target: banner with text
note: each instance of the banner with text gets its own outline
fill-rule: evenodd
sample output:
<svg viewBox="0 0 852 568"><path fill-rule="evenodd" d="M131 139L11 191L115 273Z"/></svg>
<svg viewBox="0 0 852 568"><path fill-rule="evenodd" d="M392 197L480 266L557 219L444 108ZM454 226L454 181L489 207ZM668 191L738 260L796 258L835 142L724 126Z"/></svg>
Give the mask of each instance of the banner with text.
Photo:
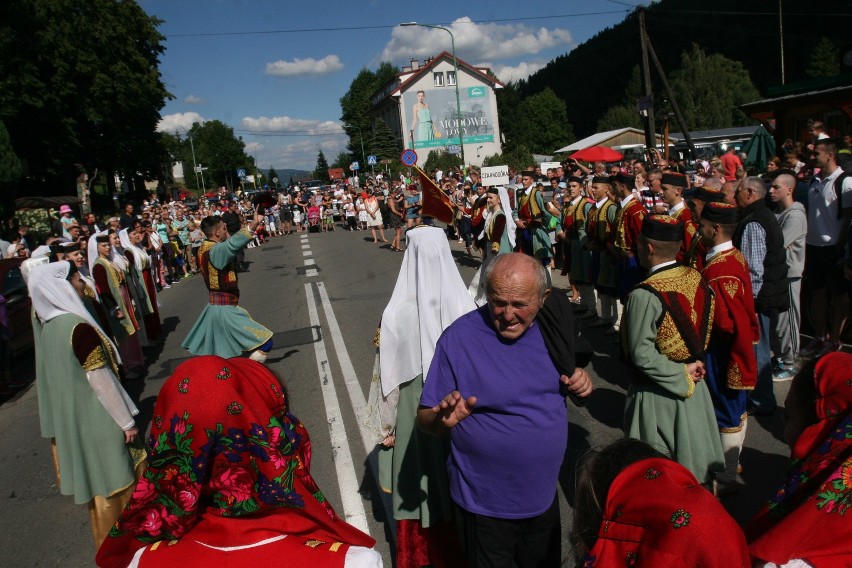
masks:
<svg viewBox="0 0 852 568"><path fill-rule="evenodd" d="M406 147L415 149L428 148L438 148L460 144L457 106L454 87L437 87L421 91L408 91L402 95L403 112L410 129L406 138ZM494 141L494 122L496 117L492 117L489 87L482 86L459 89L463 140L463 144L469 144Z"/></svg>
<svg viewBox="0 0 852 568"><path fill-rule="evenodd" d="M500 165L502 166L481 167L481 181L483 186L509 185L508 165Z"/></svg>

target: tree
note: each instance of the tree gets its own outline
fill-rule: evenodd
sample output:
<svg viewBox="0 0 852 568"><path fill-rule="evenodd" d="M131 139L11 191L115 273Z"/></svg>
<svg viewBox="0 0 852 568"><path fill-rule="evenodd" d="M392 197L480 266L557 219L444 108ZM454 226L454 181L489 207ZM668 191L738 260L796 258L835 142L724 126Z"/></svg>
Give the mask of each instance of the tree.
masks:
<svg viewBox="0 0 852 568"><path fill-rule="evenodd" d="M165 37L156 29L162 21L148 15L134 0L92 0L81 3L74 0L17 0L0 4L0 59L3 63L3 72L0 76L0 116L5 122L17 154L25 160L30 183L39 185L39 191L69 193L76 177L75 163L83 164L86 169L125 173L132 177L139 171L150 180L163 175L165 153L156 130L165 101L173 96L166 91L158 67Z"/></svg>
<svg viewBox="0 0 852 568"><path fill-rule="evenodd" d="M507 147L511 147L515 144L516 132L523 128L522 122L518 118L518 112L521 101L521 94L517 82L510 82L505 85L503 89L498 89L494 91L496 97L497 107L501 131L505 138Z"/></svg>
<svg viewBox="0 0 852 568"><path fill-rule="evenodd" d="M281 181L276 170L272 167L270 167L267 174L267 183L273 188L277 188Z"/></svg>
<svg viewBox="0 0 852 568"><path fill-rule="evenodd" d="M362 148L366 149L369 145L369 139L372 127L368 114L372 106L371 98L377 89L392 79L399 73L399 69L388 62L381 62L375 73L364 67L353 80L348 90L340 100L342 113L341 117L344 129L349 138L348 150L353 156L357 156L359 161L366 161L366 156L362 156Z"/></svg>
<svg viewBox="0 0 852 568"><path fill-rule="evenodd" d="M642 86L639 67L637 64L632 70L630 78L626 87L622 103L618 105L615 105L606 110L597 123L597 131L600 132L630 127L641 129L644 127L642 117L636 109L636 100L642 95Z"/></svg>
<svg viewBox="0 0 852 568"><path fill-rule="evenodd" d="M329 167L327 160L322 150L320 150L318 154L317 160L316 167L313 173L314 180L315 179L323 180L325 182L329 182L329 175L328 171Z"/></svg>
<svg viewBox="0 0 852 568"><path fill-rule="evenodd" d="M245 154L245 145L241 137L236 136L232 127L217 120L210 120L201 124L195 123L188 129L192 137L192 143L188 137L182 138L180 133L173 134L162 133L163 147L167 149L170 162L183 161L185 184L189 189L198 190L224 185L231 189L240 184L235 174L238 168L245 168L252 173L255 169L253 159ZM193 165L192 145L195 149L195 164L207 168L201 175L196 176L192 169Z"/></svg>
<svg viewBox="0 0 852 568"><path fill-rule="evenodd" d="M671 74L670 83L687 126L691 130L714 129L753 124L753 120L743 113L738 107L742 104L759 99L760 95L741 62L729 59L719 54L708 55L697 44L693 44L691 50L681 53L681 68Z"/></svg>
<svg viewBox="0 0 852 568"><path fill-rule="evenodd" d="M20 160L12 148L8 132L2 121L0 121L0 219L5 219L11 216L14 212L14 199L16 195L17 184L20 180L22 173L22 166Z"/></svg>
<svg viewBox="0 0 852 568"><path fill-rule="evenodd" d="M501 154L496 154L486 157L483 162L483 166L492 166L507 165L521 171L531 167L535 164L535 160L532 154L527 147L523 145L519 145Z"/></svg>
<svg viewBox="0 0 852 568"><path fill-rule="evenodd" d="M430 172L436 169L440 169L445 172L454 168L458 168L462 166L461 157L457 154L451 154L445 149L433 150L429 152L427 159L422 168L425 172Z"/></svg>
<svg viewBox="0 0 852 568"><path fill-rule="evenodd" d="M565 102L558 98L549 87L542 91L523 100L518 109L518 116L523 118L524 123L515 136L515 144L524 145L535 153L546 154L551 154L558 148L570 143L575 139L572 127L568 120Z"/></svg>
<svg viewBox="0 0 852 568"><path fill-rule="evenodd" d="M379 118L374 122L373 136L370 145L370 150L371 154L376 155L378 159L394 159L399 156L402 150L402 146L401 142L392 132L383 119Z"/></svg>
<svg viewBox="0 0 852 568"><path fill-rule="evenodd" d="M349 170L349 168L354 160L353 155L345 151L341 151L332 163L330 168L343 168L347 173Z"/></svg>
<svg viewBox="0 0 852 568"><path fill-rule="evenodd" d="M828 38L824 36L816 43L811 53L809 63L805 73L810 77L825 77L837 75L840 71L840 52L833 42Z"/></svg>

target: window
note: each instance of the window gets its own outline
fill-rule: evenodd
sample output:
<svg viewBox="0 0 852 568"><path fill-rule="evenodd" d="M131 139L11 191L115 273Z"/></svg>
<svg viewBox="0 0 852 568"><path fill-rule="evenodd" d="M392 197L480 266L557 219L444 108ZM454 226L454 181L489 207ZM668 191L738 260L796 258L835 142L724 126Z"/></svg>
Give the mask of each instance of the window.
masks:
<svg viewBox="0 0 852 568"><path fill-rule="evenodd" d="M448 71L447 74L447 86L455 86L456 84L456 78L455 71Z"/></svg>
<svg viewBox="0 0 852 568"><path fill-rule="evenodd" d="M435 72L433 74L434 86L439 87L443 87L444 85L444 76L443 72Z"/></svg>

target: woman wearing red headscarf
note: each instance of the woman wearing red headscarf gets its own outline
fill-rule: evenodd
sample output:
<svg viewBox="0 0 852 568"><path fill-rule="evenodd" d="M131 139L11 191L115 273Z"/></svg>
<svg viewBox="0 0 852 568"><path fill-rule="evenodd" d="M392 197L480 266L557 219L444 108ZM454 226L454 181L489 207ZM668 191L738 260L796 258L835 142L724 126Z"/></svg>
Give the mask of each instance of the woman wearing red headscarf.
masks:
<svg viewBox="0 0 852 568"><path fill-rule="evenodd" d="M150 441L153 450L147 471L137 485L132 499L97 554L97 566L113 568L132 566L250 566L273 560L287 566L370 568L381 566L380 554L370 549L376 541L337 517L310 475L311 444L305 426L288 411L286 398L278 379L263 365L249 359L206 356L192 359L179 366L162 388L155 408Z"/></svg>
<svg viewBox="0 0 852 568"><path fill-rule="evenodd" d="M574 533L584 568L649 567L684 566L692 568L747 568L751 565L744 535L739 527L713 495L703 487L690 471L643 442L626 438L589 455L579 467L575 508Z"/></svg>
<svg viewBox="0 0 852 568"><path fill-rule="evenodd" d="M852 565L852 524L849 510L852 505L852 354L838 352L826 355L798 373L792 384L785 403L786 420L785 435L791 448L791 463L787 479L767 505L751 522L747 530L751 554L767 566L778 565L823 568L846 567Z"/></svg>

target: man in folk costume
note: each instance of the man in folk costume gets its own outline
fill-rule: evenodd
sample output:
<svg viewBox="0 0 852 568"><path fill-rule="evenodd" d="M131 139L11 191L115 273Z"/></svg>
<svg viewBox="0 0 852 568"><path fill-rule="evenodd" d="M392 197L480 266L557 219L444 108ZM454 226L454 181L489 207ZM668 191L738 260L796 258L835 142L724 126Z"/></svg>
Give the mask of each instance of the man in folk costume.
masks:
<svg viewBox="0 0 852 568"><path fill-rule="evenodd" d="M628 297L620 329L624 353L630 379L625 410L625 432L628 437L640 439L666 451L677 461L689 469L703 483L711 482L713 473L723 469L724 459L712 403L707 385L703 382L705 371L702 361L709 341L713 318L714 302L712 291L697 270L678 264L675 259L682 243L683 224L669 215L652 214L645 217L637 249L641 264L650 270L649 276L632 291Z"/></svg>
<svg viewBox="0 0 852 568"><path fill-rule="evenodd" d="M718 495L736 492L739 488L736 482L737 470L747 427L747 391L753 389L757 379L757 365L753 346L761 337L754 307L751 282L745 259L739 250L734 247L732 237L738 222L737 206L719 202L706 204L703 208L699 228L700 237L708 247L705 266L701 273L714 292L715 304L713 323L706 361L707 383L714 406L725 457L725 470L716 477Z"/></svg>
<svg viewBox="0 0 852 568"><path fill-rule="evenodd" d="M620 199L615 221L614 248L616 255L616 278L619 298L622 303L626 302L627 296L634 286L642 281L642 273L637 254L637 243L646 211L644 207L639 201L633 191L635 184L635 177L631 175L620 172L613 178L615 195Z"/></svg>
<svg viewBox="0 0 852 568"><path fill-rule="evenodd" d="M691 247L697 231L697 225L689 208L683 198L683 193L688 186L686 175L672 172L665 172L661 178L662 194L663 202L667 204L669 208L668 214L683 223L683 232L681 248L677 257L677 261L683 263L686 258Z"/></svg>
<svg viewBox="0 0 852 568"><path fill-rule="evenodd" d="M235 357L249 351L251 359L264 363L272 346L272 332L252 319L246 310L238 306L240 294L237 277L239 253L253 240L252 233L258 225L264 221L264 216L255 211L253 220L233 235L229 234L227 226L218 216L208 216L201 221L201 229L206 237L198 252L200 269L209 293L209 302L181 345L195 355L217 355L227 358Z"/></svg>
<svg viewBox="0 0 852 568"><path fill-rule="evenodd" d="M521 176L522 187L516 190L515 201L515 207L513 214L518 231L518 239L519 251L539 259L545 267L549 267L552 255L552 249L549 234L549 226L553 216L547 211L544 199L540 190L535 184L535 173L531 171L524 171Z"/></svg>
<svg viewBox="0 0 852 568"><path fill-rule="evenodd" d="M114 258L117 254L111 244L111 234L113 230L101 232L89 238L88 251L88 260L91 274L104 310L108 313L110 328L117 345L127 373L126 378L135 378L139 375L133 370L145 364L139 338L140 327L136 319L126 278L126 273L115 264Z"/></svg>
<svg viewBox="0 0 852 568"><path fill-rule="evenodd" d="M591 311L596 313L596 305L595 294L590 275L592 252L585 247L588 240L587 231L587 220L595 202L592 198L584 195L583 178L574 175L567 177L568 202L563 208L563 223L564 237L568 242L570 250L570 261L569 272L571 284L576 293L571 299L581 312ZM570 210L570 220L565 212L566 208Z"/></svg>
<svg viewBox="0 0 852 568"><path fill-rule="evenodd" d="M693 189L687 199L687 204L691 211L694 220L699 220L704 207L710 203L721 203L725 201L725 197L721 190L722 186L721 180L717 178L709 178L704 181L704 186ZM703 269L707 252L709 247L700 236L696 236L692 241L691 245L684 260L684 264L700 271Z"/></svg>
<svg viewBox="0 0 852 568"><path fill-rule="evenodd" d="M131 496L146 456L144 449L132 447L137 442L138 432L133 416L139 412L117 380L118 366L121 361L115 346L81 302L85 287L73 262L63 260L33 267L28 279L36 320L34 330L38 345L37 378L41 435L46 438L55 438L55 463L61 494L74 496L75 503L88 505L95 544L99 547Z"/></svg>
<svg viewBox="0 0 852 568"><path fill-rule="evenodd" d="M616 288L614 259L612 249L613 233L617 207L610 197L612 189L609 177L595 175L592 181L592 196L596 202L589 212L586 227L587 237L586 248L592 252L591 267L591 279L601 301L601 313L598 318L596 306L589 315L597 320L589 324L593 326L610 327L618 322L617 292Z"/></svg>

